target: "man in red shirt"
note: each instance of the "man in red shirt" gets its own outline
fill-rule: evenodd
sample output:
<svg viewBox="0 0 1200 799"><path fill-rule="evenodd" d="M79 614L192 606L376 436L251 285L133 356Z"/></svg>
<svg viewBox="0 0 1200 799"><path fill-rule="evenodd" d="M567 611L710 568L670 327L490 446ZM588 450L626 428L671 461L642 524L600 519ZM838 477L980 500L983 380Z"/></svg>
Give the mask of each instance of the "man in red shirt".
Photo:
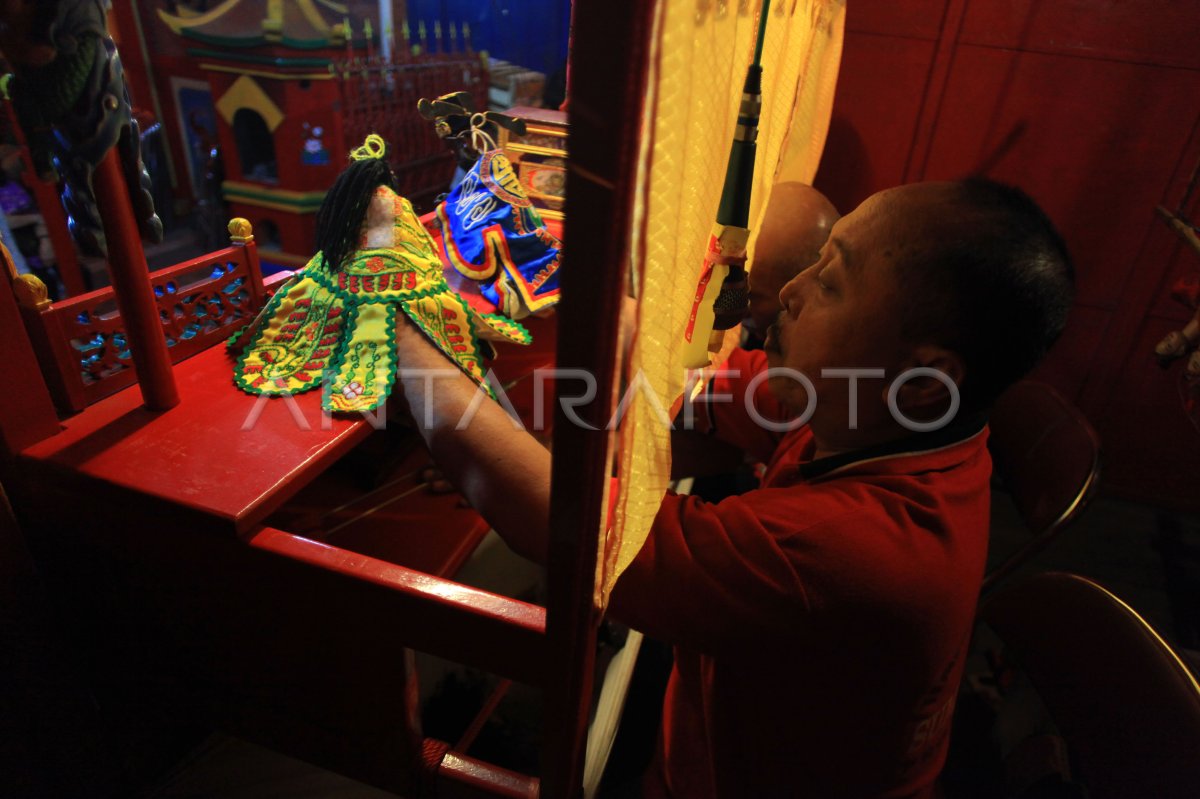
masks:
<svg viewBox="0 0 1200 799"><path fill-rule="evenodd" d="M875 195L836 223L818 261L783 287L780 312L761 353L737 352L712 384L697 424L702 432L742 448L768 462L761 488L714 504L668 493L644 547L613 591L611 613L675 647L676 658L664 709L660 764L651 791L674 797L927 797L945 756L948 726L986 556L990 465L983 412L1001 391L1032 368L1062 330L1071 301L1072 272L1064 246L1045 215L1021 192L988 180L907 185ZM436 368L445 361L414 327L401 333L398 349L405 395L438 464L514 549L536 560L546 555L550 455L490 403L479 409L467 431L454 430L477 391L468 378L436 381L428 398L422 377L407 377L403 370Z"/></svg>

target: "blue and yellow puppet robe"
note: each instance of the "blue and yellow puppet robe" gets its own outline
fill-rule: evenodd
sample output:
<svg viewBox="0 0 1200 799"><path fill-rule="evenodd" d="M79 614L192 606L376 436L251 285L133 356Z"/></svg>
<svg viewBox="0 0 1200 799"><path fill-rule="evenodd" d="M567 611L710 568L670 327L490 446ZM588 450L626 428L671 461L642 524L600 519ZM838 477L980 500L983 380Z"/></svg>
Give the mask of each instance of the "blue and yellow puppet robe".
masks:
<svg viewBox="0 0 1200 799"><path fill-rule="evenodd" d="M547 230L524 190L507 156L500 149L483 153L463 179L437 208L437 216L442 232L442 243L446 259L462 275L481 282L481 294L501 312L514 320L545 311L558 302L562 243Z"/></svg>

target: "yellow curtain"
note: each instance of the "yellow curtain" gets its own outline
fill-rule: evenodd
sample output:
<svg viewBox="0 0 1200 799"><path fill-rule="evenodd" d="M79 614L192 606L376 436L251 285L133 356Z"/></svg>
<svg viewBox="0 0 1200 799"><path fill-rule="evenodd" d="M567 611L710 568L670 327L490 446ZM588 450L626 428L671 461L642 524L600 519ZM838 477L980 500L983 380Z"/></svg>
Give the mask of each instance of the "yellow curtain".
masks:
<svg viewBox="0 0 1200 799"><path fill-rule="evenodd" d="M664 424L664 408L670 408L681 392L685 381L681 346L709 235L715 219L746 70L752 58L761 0L660 0L652 33L653 47L644 118L633 246L638 294L636 332L626 367L631 400L617 433L619 486L613 522L603 539L597 574L597 603L603 608L614 583L642 546L666 490L670 471L670 431ZM845 0L775 0L769 12L763 56L763 100L750 220L755 230L771 185L780 180L812 181L828 127L841 50Z"/></svg>

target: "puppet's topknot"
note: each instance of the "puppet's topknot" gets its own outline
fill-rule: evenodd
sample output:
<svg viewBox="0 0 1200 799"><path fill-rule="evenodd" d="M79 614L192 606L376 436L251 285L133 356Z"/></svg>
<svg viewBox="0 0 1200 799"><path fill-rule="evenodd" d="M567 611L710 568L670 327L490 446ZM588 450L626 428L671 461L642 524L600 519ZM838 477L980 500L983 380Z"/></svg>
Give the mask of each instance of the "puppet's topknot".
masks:
<svg viewBox="0 0 1200 799"><path fill-rule="evenodd" d="M339 176L324 198L316 214L316 245L331 270L340 270L343 261L355 250L369 204L376 188L385 185L398 192L397 181L386 159L387 145L383 138L376 134L369 134L363 144L349 153L351 163Z"/></svg>
<svg viewBox="0 0 1200 799"><path fill-rule="evenodd" d="M372 133L367 136L363 144L353 150L349 154L349 158L353 161L360 161L370 159L384 159L387 149L385 140L377 134Z"/></svg>

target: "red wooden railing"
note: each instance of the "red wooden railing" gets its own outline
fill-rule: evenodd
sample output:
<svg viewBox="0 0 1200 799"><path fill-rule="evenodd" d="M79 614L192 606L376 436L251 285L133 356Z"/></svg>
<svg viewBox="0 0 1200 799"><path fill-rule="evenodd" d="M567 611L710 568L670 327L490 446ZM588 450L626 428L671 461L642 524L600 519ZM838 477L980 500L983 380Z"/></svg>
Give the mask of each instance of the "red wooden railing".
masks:
<svg viewBox="0 0 1200 799"><path fill-rule="evenodd" d="M125 322L117 307L115 288L107 287L41 308L22 306L22 316L60 415L75 414L93 403L136 382ZM251 320L266 298L259 267L257 251L251 235L248 241L206 254L154 273L150 278L160 326L171 362L176 363L220 342ZM249 223L235 219L238 229L249 236Z"/></svg>
<svg viewBox="0 0 1200 799"><path fill-rule="evenodd" d="M452 154L434 132L431 124L416 113L417 101L457 91L470 91L479 110L487 109L487 74L481 58L468 50L455 49L431 53L424 47L417 55L407 46L400 46L389 59L370 53L365 58L348 52L346 59L335 62L333 69L341 94L345 142L359 143L370 133L385 135L391 147L390 160L399 182L399 192L423 211L432 209L432 198L445 190L455 170Z"/></svg>

